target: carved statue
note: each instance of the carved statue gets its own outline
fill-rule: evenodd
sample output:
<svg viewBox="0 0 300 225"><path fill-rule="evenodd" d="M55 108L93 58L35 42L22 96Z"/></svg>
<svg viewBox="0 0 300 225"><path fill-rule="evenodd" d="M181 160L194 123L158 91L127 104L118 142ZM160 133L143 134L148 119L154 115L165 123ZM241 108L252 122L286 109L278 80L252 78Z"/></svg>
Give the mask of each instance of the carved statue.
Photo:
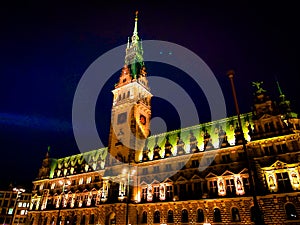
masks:
<svg viewBox="0 0 300 225"><path fill-rule="evenodd" d="M263 81L258 81L260 82L252 82L252 86L255 86L257 88L256 92L257 94L261 94L262 92L266 92L266 90L264 90L261 86L263 83Z"/></svg>

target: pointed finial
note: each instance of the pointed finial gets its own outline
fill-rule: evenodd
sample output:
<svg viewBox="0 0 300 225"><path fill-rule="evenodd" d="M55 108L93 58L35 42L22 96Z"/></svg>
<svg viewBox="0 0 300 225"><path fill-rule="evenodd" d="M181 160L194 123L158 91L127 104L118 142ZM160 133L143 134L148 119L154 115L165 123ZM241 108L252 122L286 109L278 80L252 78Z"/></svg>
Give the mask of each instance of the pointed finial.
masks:
<svg viewBox="0 0 300 225"><path fill-rule="evenodd" d="M135 24L134 29L133 36L137 36L138 30L137 32L137 27L138 15L138 11L136 11L135 15L136 13L135 20Z"/></svg>
<svg viewBox="0 0 300 225"><path fill-rule="evenodd" d="M46 158L49 158L50 148L50 146L47 147Z"/></svg>

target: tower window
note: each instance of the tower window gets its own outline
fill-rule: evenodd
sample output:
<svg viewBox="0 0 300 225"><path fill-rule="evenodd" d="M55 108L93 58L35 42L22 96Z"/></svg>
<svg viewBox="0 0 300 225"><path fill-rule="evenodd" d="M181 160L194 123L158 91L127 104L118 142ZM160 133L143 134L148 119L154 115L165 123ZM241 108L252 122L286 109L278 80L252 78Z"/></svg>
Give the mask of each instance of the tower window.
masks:
<svg viewBox="0 0 300 225"><path fill-rule="evenodd" d="M127 98L131 97L130 96L130 91L128 91L127 94Z"/></svg>

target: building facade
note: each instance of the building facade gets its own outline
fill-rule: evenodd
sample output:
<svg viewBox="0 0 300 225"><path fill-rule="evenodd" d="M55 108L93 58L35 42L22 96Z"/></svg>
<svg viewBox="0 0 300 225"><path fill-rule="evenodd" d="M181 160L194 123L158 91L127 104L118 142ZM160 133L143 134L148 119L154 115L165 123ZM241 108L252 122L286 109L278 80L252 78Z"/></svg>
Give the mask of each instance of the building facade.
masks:
<svg viewBox="0 0 300 225"><path fill-rule="evenodd" d="M254 205L256 199L266 224L300 224L300 185L299 170L300 122L296 114L292 112L289 102L279 88L279 102L277 103L270 98L260 82L252 83L256 88L254 95L253 112L241 115L242 127L240 127L236 116L194 126L157 135L150 135L151 103L151 92L148 84L146 68L143 59L143 49L138 35L137 24L138 20L136 15L133 34L126 47L125 63L118 82L114 87L109 140L108 147L58 159L53 159L47 154L39 171L37 179L33 181L32 199L27 224L37 225L68 224L77 225L100 224L104 225L121 224L253 224L257 217Z"/></svg>
<svg viewBox="0 0 300 225"><path fill-rule="evenodd" d="M30 207L31 199L31 192L22 192L25 191L24 189L10 188L7 190L1 190L0 193L0 212L1 210L0 219L0 224L10 224L8 225L17 224L26 224L26 219L29 207Z"/></svg>

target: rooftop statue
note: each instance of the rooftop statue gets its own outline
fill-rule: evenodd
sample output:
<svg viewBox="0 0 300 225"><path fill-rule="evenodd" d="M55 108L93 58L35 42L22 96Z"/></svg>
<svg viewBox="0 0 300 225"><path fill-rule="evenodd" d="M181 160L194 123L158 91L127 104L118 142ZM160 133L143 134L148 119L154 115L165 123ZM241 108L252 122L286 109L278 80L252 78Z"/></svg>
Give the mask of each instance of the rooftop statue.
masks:
<svg viewBox="0 0 300 225"><path fill-rule="evenodd" d="M260 94L267 91L265 90L260 86L263 84L263 81L259 81L257 82L252 82L252 86L255 86L257 88L256 93L258 94Z"/></svg>

